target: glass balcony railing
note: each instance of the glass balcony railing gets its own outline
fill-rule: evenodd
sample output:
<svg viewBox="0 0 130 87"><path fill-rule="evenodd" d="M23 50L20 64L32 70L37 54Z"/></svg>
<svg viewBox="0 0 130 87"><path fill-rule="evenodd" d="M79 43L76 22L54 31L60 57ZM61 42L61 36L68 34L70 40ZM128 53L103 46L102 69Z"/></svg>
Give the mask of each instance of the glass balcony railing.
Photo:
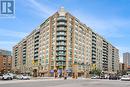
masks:
<svg viewBox="0 0 130 87"><path fill-rule="evenodd" d="M57 26L66 26L68 25L64 22L59 22L58 21Z"/></svg>
<svg viewBox="0 0 130 87"><path fill-rule="evenodd" d="M64 17L59 17L58 16L57 21L66 21L68 20Z"/></svg>
<svg viewBox="0 0 130 87"><path fill-rule="evenodd" d="M66 59L64 58L56 58L56 61L66 61Z"/></svg>
<svg viewBox="0 0 130 87"><path fill-rule="evenodd" d="M66 38L57 38L57 40L66 40Z"/></svg>
<svg viewBox="0 0 130 87"><path fill-rule="evenodd" d="M66 28L57 28L57 31L66 31Z"/></svg>
<svg viewBox="0 0 130 87"><path fill-rule="evenodd" d="M66 50L66 48L58 48L55 50Z"/></svg>
<svg viewBox="0 0 130 87"><path fill-rule="evenodd" d="M58 53L55 55L60 56L66 56L66 54L64 53Z"/></svg>
<svg viewBox="0 0 130 87"><path fill-rule="evenodd" d="M66 45L66 43L57 43L57 45Z"/></svg>
<svg viewBox="0 0 130 87"><path fill-rule="evenodd" d="M55 65L60 66L66 66L66 63L58 63Z"/></svg>
<svg viewBox="0 0 130 87"><path fill-rule="evenodd" d="M66 33L62 32L58 33L57 32L57 36L66 36Z"/></svg>

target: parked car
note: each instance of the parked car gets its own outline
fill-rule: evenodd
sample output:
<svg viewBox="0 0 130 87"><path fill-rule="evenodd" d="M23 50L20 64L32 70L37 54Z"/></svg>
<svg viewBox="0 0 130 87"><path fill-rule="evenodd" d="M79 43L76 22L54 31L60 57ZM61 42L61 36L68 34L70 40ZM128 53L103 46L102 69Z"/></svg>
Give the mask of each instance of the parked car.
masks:
<svg viewBox="0 0 130 87"><path fill-rule="evenodd" d="M0 80L2 80L3 75L1 73L0 76Z"/></svg>
<svg viewBox="0 0 130 87"><path fill-rule="evenodd" d="M123 75L121 79L121 81L130 81L130 76L126 75Z"/></svg>
<svg viewBox="0 0 130 87"><path fill-rule="evenodd" d="M14 77L9 74L5 74L2 76L2 80L12 80L13 78Z"/></svg>
<svg viewBox="0 0 130 87"><path fill-rule="evenodd" d="M99 76L92 76L91 79L99 79Z"/></svg>
<svg viewBox="0 0 130 87"><path fill-rule="evenodd" d="M24 75L17 75L16 78L20 80L30 80L32 78L30 76Z"/></svg>
<svg viewBox="0 0 130 87"><path fill-rule="evenodd" d="M107 76L106 78L103 74L101 77L100 75L100 79L107 79Z"/></svg>
<svg viewBox="0 0 130 87"><path fill-rule="evenodd" d="M9 75L13 77L13 79L16 79L16 74L10 73L8 73Z"/></svg>
<svg viewBox="0 0 130 87"><path fill-rule="evenodd" d="M114 75L110 75L109 78L109 80L119 80L120 78L120 76Z"/></svg>

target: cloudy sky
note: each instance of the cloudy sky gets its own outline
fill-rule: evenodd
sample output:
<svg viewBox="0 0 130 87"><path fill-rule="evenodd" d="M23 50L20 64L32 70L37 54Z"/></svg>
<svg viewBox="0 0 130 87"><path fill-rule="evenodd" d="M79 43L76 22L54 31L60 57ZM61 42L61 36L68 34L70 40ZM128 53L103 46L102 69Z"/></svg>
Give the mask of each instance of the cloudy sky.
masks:
<svg viewBox="0 0 130 87"><path fill-rule="evenodd" d="M93 30L101 35L120 50L120 61L122 61L122 53L127 51L130 52L130 9L129 11L130 5L130 0L15 0L15 18L0 18L0 48L10 50L11 52L13 46L18 42L24 37L27 35L40 24L46 19L53 14L62 6L69 12L76 17L82 22L93 29Z"/></svg>

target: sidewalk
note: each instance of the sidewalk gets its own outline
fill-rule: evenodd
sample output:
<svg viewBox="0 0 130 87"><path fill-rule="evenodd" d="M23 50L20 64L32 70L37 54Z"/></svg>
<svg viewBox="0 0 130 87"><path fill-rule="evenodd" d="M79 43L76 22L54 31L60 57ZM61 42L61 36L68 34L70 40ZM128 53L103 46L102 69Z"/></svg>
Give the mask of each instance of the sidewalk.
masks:
<svg viewBox="0 0 130 87"><path fill-rule="evenodd" d="M22 83L29 82L33 82L46 81L51 81L62 80L64 79L58 79L60 78L54 79L45 79L39 78L41 79L33 78L30 80L15 80L17 79L11 80L0 80L0 84L5 84L18 83Z"/></svg>
<svg viewBox="0 0 130 87"><path fill-rule="evenodd" d="M45 81L53 81L60 80L64 80L64 78L60 78L48 77L32 77L31 80L15 80L17 79L11 80L0 80L0 84L8 84L15 83L19 83L32 82ZM72 79L74 78L68 77L67 80L89 80L85 78Z"/></svg>
<svg viewBox="0 0 130 87"><path fill-rule="evenodd" d="M34 77L31 79L36 80L64 80L63 76L62 78L49 77ZM66 78L69 79L73 79L70 77Z"/></svg>
<svg viewBox="0 0 130 87"><path fill-rule="evenodd" d="M45 80L64 80L63 76L62 78L47 77L34 77L31 79L38 80L38 79ZM87 80L91 78L86 78L78 77L77 80L83 80ZM67 80L75 80L77 79L75 79L71 77L67 77Z"/></svg>

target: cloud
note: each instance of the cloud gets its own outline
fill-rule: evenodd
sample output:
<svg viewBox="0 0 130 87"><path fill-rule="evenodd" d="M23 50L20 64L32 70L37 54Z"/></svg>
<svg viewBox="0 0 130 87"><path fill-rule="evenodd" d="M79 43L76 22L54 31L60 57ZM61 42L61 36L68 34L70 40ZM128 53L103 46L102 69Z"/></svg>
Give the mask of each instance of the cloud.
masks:
<svg viewBox="0 0 130 87"><path fill-rule="evenodd" d="M15 37L22 38L26 36L27 34L28 33L15 31L4 29L0 29L0 36L4 38L5 36L8 37Z"/></svg>
<svg viewBox="0 0 130 87"><path fill-rule="evenodd" d="M4 44L8 45L6 44L16 44L18 42L12 41L0 41L0 45Z"/></svg>
<svg viewBox="0 0 130 87"><path fill-rule="evenodd" d="M34 13L42 17L45 16L43 17L48 17L48 15L50 15L55 11L53 9L42 3L42 5L39 1L38 3L38 0L27 0L27 1L26 5L30 8L32 8L30 10Z"/></svg>
<svg viewBox="0 0 130 87"><path fill-rule="evenodd" d="M11 51L13 46L18 42L12 41L0 41L0 49L10 50Z"/></svg>
<svg viewBox="0 0 130 87"><path fill-rule="evenodd" d="M24 38L26 35L29 35L26 33L25 32L18 32L18 31L7 30L7 29L0 29L0 39L1 41L0 41L0 47L2 49L12 50L12 48L17 43L18 43L17 38L20 39ZM4 38L5 38L5 39ZM2 39L2 40L1 39ZM6 40L7 39L7 40Z"/></svg>

